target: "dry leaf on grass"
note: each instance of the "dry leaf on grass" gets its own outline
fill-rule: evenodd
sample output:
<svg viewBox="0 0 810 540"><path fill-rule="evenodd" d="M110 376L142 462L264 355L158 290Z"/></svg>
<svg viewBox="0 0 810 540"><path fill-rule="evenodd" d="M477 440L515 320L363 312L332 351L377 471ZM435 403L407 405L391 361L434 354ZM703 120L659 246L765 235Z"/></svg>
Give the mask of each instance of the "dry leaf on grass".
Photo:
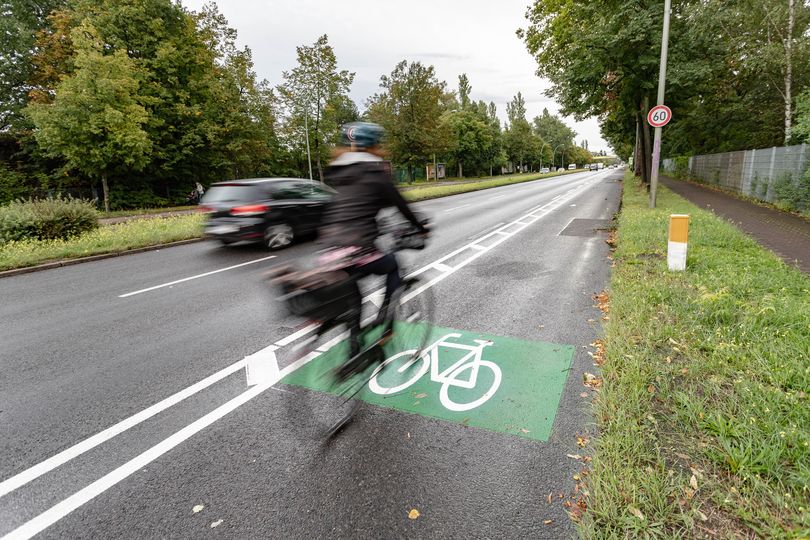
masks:
<svg viewBox="0 0 810 540"><path fill-rule="evenodd" d="M645 520L645 517L641 510L632 506L631 505L628 509L630 513L642 521Z"/></svg>
<svg viewBox="0 0 810 540"><path fill-rule="evenodd" d="M690 479L689 481L690 487L696 491L698 490L698 484L696 476L693 474Z"/></svg>

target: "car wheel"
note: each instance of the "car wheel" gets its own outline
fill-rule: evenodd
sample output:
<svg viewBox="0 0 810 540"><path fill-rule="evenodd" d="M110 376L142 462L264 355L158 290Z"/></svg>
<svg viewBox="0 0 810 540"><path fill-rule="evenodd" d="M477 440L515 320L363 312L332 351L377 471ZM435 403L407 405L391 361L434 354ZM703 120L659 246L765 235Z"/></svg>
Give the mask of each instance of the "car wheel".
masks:
<svg viewBox="0 0 810 540"><path fill-rule="evenodd" d="M220 244L223 246L228 246L236 242L234 240L224 239L219 239Z"/></svg>
<svg viewBox="0 0 810 540"><path fill-rule="evenodd" d="M272 250L284 248L293 242L294 232L292 226L285 222L277 224L271 225L264 231L264 243L265 247Z"/></svg>

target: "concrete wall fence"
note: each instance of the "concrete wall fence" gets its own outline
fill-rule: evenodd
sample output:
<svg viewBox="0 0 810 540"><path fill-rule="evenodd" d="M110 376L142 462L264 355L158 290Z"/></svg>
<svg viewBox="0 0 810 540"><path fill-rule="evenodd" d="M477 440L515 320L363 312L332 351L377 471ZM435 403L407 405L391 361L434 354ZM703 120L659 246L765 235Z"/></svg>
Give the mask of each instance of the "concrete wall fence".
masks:
<svg viewBox="0 0 810 540"><path fill-rule="evenodd" d="M775 202L780 183L788 182L798 188L804 174L810 166L810 145L802 145L730 152L688 157L688 164L684 158L663 159L662 167L664 171L670 174L689 177L700 180L708 184L715 184L751 197L770 202Z"/></svg>

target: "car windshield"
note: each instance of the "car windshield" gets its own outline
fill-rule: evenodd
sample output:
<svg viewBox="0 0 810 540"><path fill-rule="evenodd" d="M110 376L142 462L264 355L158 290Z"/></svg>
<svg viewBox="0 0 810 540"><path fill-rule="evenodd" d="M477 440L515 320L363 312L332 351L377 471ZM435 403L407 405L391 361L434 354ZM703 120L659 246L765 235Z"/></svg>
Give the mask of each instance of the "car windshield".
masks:
<svg viewBox="0 0 810 540"><path fill-rule="evenodd" d="M228 184L230 185L216 185L211 187L205 194L203 198L203 202L208 203L238 202L250 202L262 199L261 191L254 186L250 185Z"/></svg>

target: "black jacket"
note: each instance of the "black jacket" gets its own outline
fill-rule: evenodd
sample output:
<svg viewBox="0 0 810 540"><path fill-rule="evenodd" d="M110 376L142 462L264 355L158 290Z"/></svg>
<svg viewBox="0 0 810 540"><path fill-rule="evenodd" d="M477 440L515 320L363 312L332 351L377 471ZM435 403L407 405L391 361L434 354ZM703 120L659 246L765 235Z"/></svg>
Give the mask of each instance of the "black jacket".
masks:
<svg viewBox="0 0 810 540"><path fill-rule="evenodd" d="M376 219L380 209L394 206L412 223L419 228L423 228L393 183L390 171L390 164L370 154L362 152L347 152L339 157L328 166L325 172L325 182L339 192L324 212L323 223L319 232L319 243L331 246L356 246L364 248L373 248L375 240L379 234Z"/></svg>

